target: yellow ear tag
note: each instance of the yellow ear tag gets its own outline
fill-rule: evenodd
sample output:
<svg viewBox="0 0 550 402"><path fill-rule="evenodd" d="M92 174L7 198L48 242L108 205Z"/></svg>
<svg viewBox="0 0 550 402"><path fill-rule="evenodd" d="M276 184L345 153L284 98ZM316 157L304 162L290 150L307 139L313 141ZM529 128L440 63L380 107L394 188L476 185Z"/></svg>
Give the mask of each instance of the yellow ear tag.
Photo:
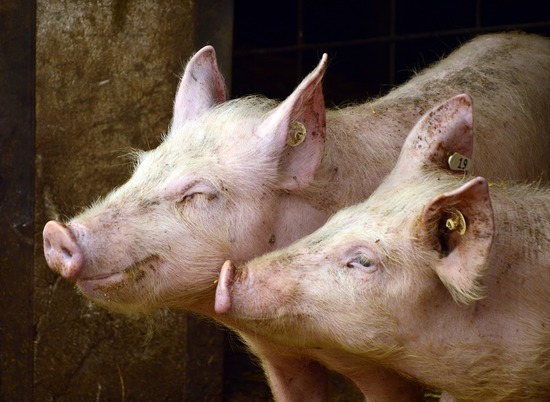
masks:
<svg viewBox="0 0 550 402"><path fill-rule="evenodd" d="M453 231L456 230L460 235L464 235L466 231L466 222L464 217L462 213L457 209L456 209L452 211L451 216L446 221L446 226L449 230Z"/></svg>
<svg viewBox="0 0 550 402"><path fill-rule="evenodd" d="M305 139L307 135L307 131L305 126L302 122L295 121L290 124L288 136L287 140L287 144L292 147L295 147L301 144Z"/></svg>
<svg viewBox="0 0 550 402"><path fill-rule="evenodd" d="M448 164L450 169L456 171L469 171L473 168L473 163L471 159L470 159L465 156L455 152L448 158Z"/></svg>

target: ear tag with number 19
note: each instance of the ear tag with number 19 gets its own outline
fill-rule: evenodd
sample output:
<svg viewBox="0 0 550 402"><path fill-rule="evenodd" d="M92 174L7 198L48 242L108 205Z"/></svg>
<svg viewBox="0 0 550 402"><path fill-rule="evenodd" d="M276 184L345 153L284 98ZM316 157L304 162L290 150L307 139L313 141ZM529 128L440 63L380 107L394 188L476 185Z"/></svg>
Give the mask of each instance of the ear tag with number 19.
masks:
<svg viewBox="0 0 550 402"><path fill-rule="evenodd" d="M473 165L472 160L463 155L455 152L448 158L448 164L450 169L456 171L464 171L468 172L472 169Z"/></svg>

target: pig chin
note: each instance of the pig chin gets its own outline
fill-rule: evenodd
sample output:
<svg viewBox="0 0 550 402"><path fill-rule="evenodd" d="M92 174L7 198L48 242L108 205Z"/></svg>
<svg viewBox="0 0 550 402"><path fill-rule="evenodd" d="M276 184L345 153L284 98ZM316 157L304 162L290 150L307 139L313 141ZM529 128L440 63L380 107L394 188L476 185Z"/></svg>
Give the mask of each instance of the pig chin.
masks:
<svg viewBox="0 0 550 402"><path fill-rule="evenodd" d="M101 304L108 306L109 309L126 310L132 310L132 305L143 304L138 295L143 295L143 288L145 285L147 276L155 272L162 261L158 255L153 255L135 263L120 271L103 275L80 278L76 280L76 287L83 295ZM120 308L114 308L117 303Z"/></svg>

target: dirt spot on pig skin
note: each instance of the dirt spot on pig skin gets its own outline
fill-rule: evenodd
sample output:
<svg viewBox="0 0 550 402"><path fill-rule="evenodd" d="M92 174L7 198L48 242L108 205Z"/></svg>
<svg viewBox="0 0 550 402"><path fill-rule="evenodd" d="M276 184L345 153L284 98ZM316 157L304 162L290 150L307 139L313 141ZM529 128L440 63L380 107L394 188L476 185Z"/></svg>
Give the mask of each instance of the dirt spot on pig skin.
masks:
<svg viewBox="0 0 550 402"><path fill-rule="evenodd" d="M136 271L130 271L132 272L128 273L129 278L131 281L138 282L142 280L145 276L145 272L141 269Z"/></svg>
<svg viewBox="0 0 550 402"><path fill-rule="evenodd" d="M150 207L159 205L161 201L157 200L143 200L139 202L139 207L145 210L149 209Z"/></svg>
<svg viewBox="0 0 550 402"><path fill-rule="evenodd" d="M126 287L131 284L135 285L140 282L145 278L146 274L143 269L144 268L137 267L133 268L130 268L124 271L125 276L124 279L110 284L104 285L96 285L95 290L101 291L108 300L108 295L116 292ZM153 267L150 264L149 268Z"/></svg>
<svg viewBox="0 0 550 402"><path fill-rule="evenodd" d="M104 297L108 300L110 299L109 294L113 293L113 292L123 288L126 286L126 282L116 282L116 283L105 285L96 285L94 288L95 291L99 291L102 292Z"/></svg>
<svg viewBox="0 0 550 402"><path fill-rule="evenodd" d="M126 281L117 283L124 285L124 283L129 282L137 283L143 280L146 275L145 269L147 268L153 272L156 270L153 262L159 260L159 256L154 255L134 264L123 271L124 272Z"/></svg>

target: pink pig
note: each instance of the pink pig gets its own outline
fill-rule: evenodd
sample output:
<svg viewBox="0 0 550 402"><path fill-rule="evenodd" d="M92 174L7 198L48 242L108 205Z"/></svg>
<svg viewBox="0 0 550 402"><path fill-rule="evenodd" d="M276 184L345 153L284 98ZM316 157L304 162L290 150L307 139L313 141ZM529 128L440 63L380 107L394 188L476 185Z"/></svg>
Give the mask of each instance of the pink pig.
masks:
<svg viewBox="0 0 550 402"><path fill-rule="evenodd" d="M224 85L212 47L205 47L192 57L187 65L176 95L172 125L163 142L155 149L139 154L132 178L78 216L65 223L50 221L44 227L44 251L49 267L75 283L80 293L109 309L119 311L144 311L161 307L181 309L212 317L234 328L231 318L216 315L214 308L215 285L222 263L228 259L240 263L287 245L316 230L337 210L363 200L376 188L395 163L408 130L436 103L464 91L476 98L476 172L491 178L538 179L550 171L550 137L543 135L550 126L550 47L550 39L528 34L499 34L480 36L387 95L367 103L336 110L325 110L321 83L328 60L324 55L316 69L281 104L258 96L226 101ZM282 401L327 399L326 369L300 352L248 334L245 327L238 331L261 357L275 397ZM421 388L393 372L373 363L370 389L373 395L385 395L388 400Z"/></svg>
<svg viewBox="0 0 550 402"><path fill-rule="evenodd" d="M488 183L486 179L457 173L447 169L449 154L471 155L473 146L472 109L469 97L461 95L451 99L424 116L408 136L395 168L368 200L339 212L317 231L288 247L254 259L236 272L231 263L224 264L217 290L216 311L231 314L238 327L245 327L282 345L304 349L309 357L350 376L368 394L370 372L373 362L426 385L447 391L447 400L472 401L550 401L550 220L550 189L531 185ZM366 375L359 370L362 360L366 366ZM338 354L343 364L333 357Z"/></svg>

